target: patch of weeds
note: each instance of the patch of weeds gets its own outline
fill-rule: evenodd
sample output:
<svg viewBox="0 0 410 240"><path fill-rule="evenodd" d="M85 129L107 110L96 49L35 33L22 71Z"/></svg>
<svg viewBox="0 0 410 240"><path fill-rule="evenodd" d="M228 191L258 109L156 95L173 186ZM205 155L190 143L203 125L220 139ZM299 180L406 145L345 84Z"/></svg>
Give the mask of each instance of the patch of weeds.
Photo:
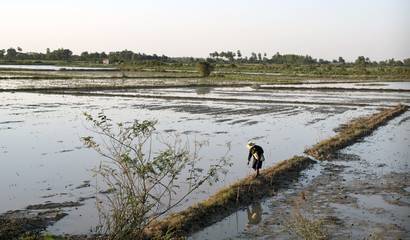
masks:
<svg viewBox="0 0 410 240"><path fill-rule="evenodd" d="M334 216L328 216L324 218L325 222L328 223L335 225L342 226L344 225L342 220Z"/></svg>
<svg viewBox="0 0 410 240"><path fill-rule="evenodd" d="M70 238L66 238L58 236L54 236L53 234L49 233L44 233L40 235L36 235L31 233L27 233L17 239L22 240L61 240L68 239Z"/></svg>
<svg viewBox="0 0 410 240"><path fill-rule="evenodd" d="M284 222L285 229L281 230L285 233L289 234L292 238L313 239L329 239L330 234L328 229L326 226L327 218L322 218L317 215L312 208L312 204L307 200L305 193L302 192L300 199L286 201L286 213L282 212L282 217L285 223Z"/></svg>
<svg viewBox="0 0 410 240"><path fill-rule="evenodd" d="M271 167L264 170L261 174L260 178L255 179L254 177L250 176L236 182L227 187L223 188L218 191L211 197L188 208L177 213L172 214L163 220L155 223L152 227L146 230L147 236L151 236L154 231L159 230L163 232L172 227L181 231L176 236L187 235L196 229L208 226L212 221L220 220L229 213L233 212L241 206L249 206L255 199L259 199L270 194L273 189L286 186L290 181L294 181L298 176L299 172L315 162L307 157L295 156L291 159L285 160Z"/></svg>
<svg viewBox="0 0 410 240"><path fill-rule="evenodd" d="M366 229L364 229L366 234L370 234L369 235L366 239L366 237L361 238L364 240L383 240L384 238L380 235L381 231L377 229L376 229L372 232L369 233L368 229L364 228Z"/></svg>

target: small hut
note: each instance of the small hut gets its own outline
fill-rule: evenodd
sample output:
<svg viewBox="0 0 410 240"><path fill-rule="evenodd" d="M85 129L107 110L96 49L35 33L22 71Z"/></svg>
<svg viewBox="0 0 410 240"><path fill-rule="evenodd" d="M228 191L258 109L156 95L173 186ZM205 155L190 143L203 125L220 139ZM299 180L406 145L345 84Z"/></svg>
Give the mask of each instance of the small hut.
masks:
<svg viewBox="0 0 410 240"><path fill-rule="evenodd" d="M110 63L111 65L111 59L110 59L106 58L108 59L103 59L103 64L109 65Z"/></svg>

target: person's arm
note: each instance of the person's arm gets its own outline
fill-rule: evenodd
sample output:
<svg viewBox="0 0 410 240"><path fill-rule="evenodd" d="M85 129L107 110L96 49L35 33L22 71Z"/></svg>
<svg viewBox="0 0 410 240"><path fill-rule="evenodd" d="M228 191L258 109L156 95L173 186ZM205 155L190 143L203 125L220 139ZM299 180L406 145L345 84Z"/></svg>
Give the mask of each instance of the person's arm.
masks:
<svg viewBox="0 0 410 240"><path fill-rule="evenodd" d="M249 165L250 160L252 156L252 149L250 149L249 152L248 158L247 165Z"/></svg>

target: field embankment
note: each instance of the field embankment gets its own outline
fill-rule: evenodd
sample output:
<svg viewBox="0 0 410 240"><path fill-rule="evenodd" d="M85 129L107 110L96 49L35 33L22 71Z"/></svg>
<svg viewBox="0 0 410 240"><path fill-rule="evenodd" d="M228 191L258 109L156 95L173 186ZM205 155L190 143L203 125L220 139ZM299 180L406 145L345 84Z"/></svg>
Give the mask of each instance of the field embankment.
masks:
<svg viewBox="0 0 410 240"><path fill-rule="evenodd" d="M220 189L215 195L180 212L172 214L164 220L156 223L146 231L147 238L151 238L162 235L170 231L174 232L175 236L186 236L221 220L225 217L241 208L250 204L256 200L272 195L280 189L286 188L290 184L299 177L302 170L315 163L315 161L307 157L295 156L292 158L281 162L263 171L260 177L257 178L250 176L235 183L225 188ZM379 112L368 117L355 119L347 123L343 128L338 135L327 140L320 142L313 147L304 152L320 160L327 160L339 150L353 144L362 138L369 135L380 126L387 123L391 119L407 111L408 106L400 104L395 107L390 109L384 109Z"/></svg>
<svg viewBox="0 0 410 240"><path fill-rule="evenodd" d="M223 219L225 217L238 210L238 208L244 207L255 201L271 195L280 189L286 188L288 186L300 176L300 172L316 162L308 157L294 156L293 158L280 162L274 166L268 168L258 177L250 176L235 183L227 187L221 189L210 198L194 205L180 212L172 214L162 221L156 223L146 231L147 238L152 238L156 236L165 234L170 229L175 229L176 236L185 236L190 234Z"/></svg>
<svg viewBox="0 0 410 240"><path fill-rule="evenodd" d="M381 111L372 115L372 116L365 118L364 117L355 119L349 122L342 127L339 134L326 140L321 141L311 148L305 150L305 153L314 157L320 160L331 160L334 155L337 151L350 145L356 142L362 138L369 135L376 129L380 126L387 123L391 119L405 112L409 107L405 105L399 104L397 106L391 109L384 109Z"/></svg>

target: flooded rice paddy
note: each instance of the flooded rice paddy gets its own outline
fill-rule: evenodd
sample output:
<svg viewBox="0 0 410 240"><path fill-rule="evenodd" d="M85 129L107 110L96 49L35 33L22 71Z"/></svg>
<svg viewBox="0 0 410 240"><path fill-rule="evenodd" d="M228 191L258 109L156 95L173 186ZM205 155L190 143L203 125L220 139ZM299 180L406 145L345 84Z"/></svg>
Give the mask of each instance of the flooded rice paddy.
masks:
<svg viewBox="0 0 410 240"><path fill-rule="evenodd" d="M203 159L201 167L207 168L210 159L217 159L225 154L227 141L231 146L230 155L233 165L226 176L216 185L200 189L177 209L182 209L215 193L218 188L226 186L252 173L246 166L247 154L246 143L251 140L264 147L266 156L265 168L295 155L302 155L305 148L336 134L334 129L354 118L374 113L381 106L392 106L399 103L410 104L410 92L368 91L341 91L254 89L250 87L191 87L187 88L155 88L114 91L94 91L86 95L30 93L26 92L0 92L0 160L3 166L0 170L0 213L12 210L22 209L28 205L63 202L68 201L79 202L83 205L63 209L68 215L46 230L56 234L85 234L98 223L98 215L94 205L95 183L93 179L91 169L99 164L101 157L94 151L83 147L80 137L92 135L83 113L87 112L94 115L102 111L115 122L130 122L134 119L158 119L156 135L161 136L179 134L189 141L209 141L201 152ZM343 151L349 155L354 155L363 160L336 162L346 170L339 175L349 182L356 180L358 169L368 172L376 172L377 176L393 172L404 172L408 170L404 164L409 158L409 142L403 135L409 131L409 114L380 130L388 131L387 135L378 135ZM253 234L258 237L261 231L259 224L248 223L247 208L192 238L201 239L246 238ZM271 214L275 215L274 204L269 200L249 207L249 211L262 211L261 223L268 221ZM33 86L67 86L74 83L70 80L31 80ZM27 80L0 80L0 87L4 89L18 89L27 84ZM308 178L303 186L308 186L327 165L323 163L306 173ZM122 85L130 81L134 84L146 82L152 86L153 79L117 79L115 84ZM388 86L394 89L408 88L409 83L394 87L394 83ZM357 201L367 202L366 197L356 193ZM301 187L296 186L289 193L296 193ZM87 84L87 80L81 79L78 84ZM113 80L98 80L103 84ZM337 212L338 206L331 205Z"/></svg>
<svg viewBox="0 0 410 240"><path fill-rule="evenodd" d="M410 112L406 113L391 121L388 125L376 130L373 134L362 141L344 149L338 157L331 162L320 162L313 168L305 171L304 176L293 187L262 201L256 202L252 205L193 235L189 239L288 239L294 237L296 229L292 229L293 219L291 214L295 211L317 219L324 218L329 222L326 226L330 239L370 239L374 238L387 239L408 239L410 231L409 217L410 211L409 165L410 161ZM295 201L300 204L296 208Z"/></svg>

